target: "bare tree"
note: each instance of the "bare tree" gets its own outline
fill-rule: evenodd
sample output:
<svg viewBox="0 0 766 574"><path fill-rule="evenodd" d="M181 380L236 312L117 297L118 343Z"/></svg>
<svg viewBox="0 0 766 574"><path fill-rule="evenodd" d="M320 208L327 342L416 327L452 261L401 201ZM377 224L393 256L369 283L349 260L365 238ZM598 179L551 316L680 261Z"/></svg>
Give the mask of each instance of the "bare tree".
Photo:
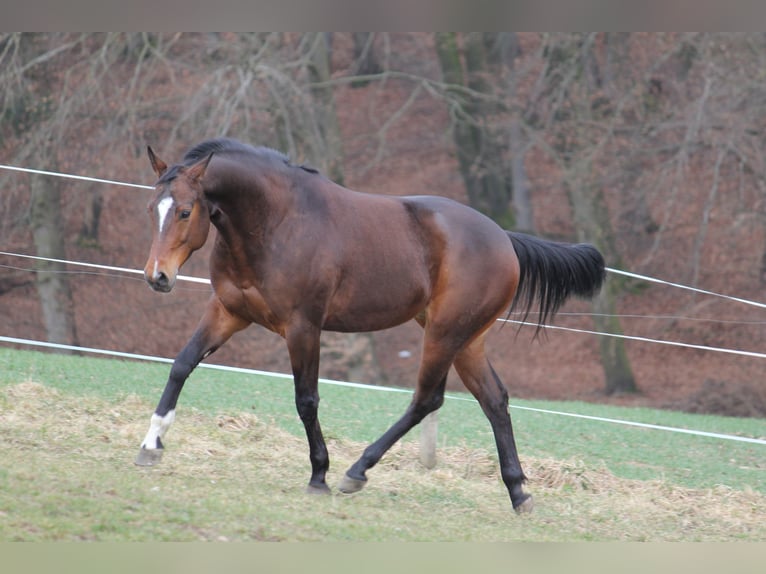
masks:
<svg viewBox="0 0 766 574"><path fill-rule="evenodd" d="M63 263L42 260L37 263L36 283L48 340L52 342L77 346L78 342L74 318L74 309L71 290ZM60 214L61 210L61 196L58 181L48 176L35 175L31 176L31 199L30 224L37 255L45 258L62 260L66 258Z"/></svg>
<svg viewBox="0 0 766 574"><path fill-rule="evenodd" d="M342 185L344 179L342 138L337 118L332 86L327 84L331 77L330 54L330 47L331 37L329 33L314 33L305 35L301 43L305 45L309 62L307 66L309 77L312 83L311 92L316 105L317 115L317 123L321 139L324 143L325 150L323 154L329 177Z"/></svg>
<svg viewBox="0 0 766 574"><path fill-rule="evenodd" d="M30 160L35 164L56 167L56 150L61 132L61 116L67 116L70 109L68 100L57 102L47 94L52 92L51 78L54 74L56 59L81 42L81 38L52 44L36 34L17 34L5 39L3 57L6 72L0 76L0 85L6 86L3 118L18 135L30 131L35 132L27 145L21 148L17 157L22 160ZM38 257L64 259L66 241L61 219L61 192L58 182L44 176L33 175L29 191L29 224ZM77 338L71 289L62 265L56 262L40 261L37 266L36 284L48 341L76 345ZM47 95L40 98L32 97L37 91Z"/></svg>
<svg viewBox="0 0 766 574"><path fill-rule="evenodd" d="M119 157L131 147L141 154L148 134L155 145L171 146L212 136L229 135L257 143L282 147L299 160L317 164L335 180L343 182L342 142L334 106L328 34L261 33L229 35L173 34L17 34L0 37L0 110L5 132L24 141L13 160L18 163L52 167L86 161L70 143L77 140L77 129L89 132L90 143L101 143L100 155ZM79 246L97 245L102 193L75 193L67 207L80 218L73 226L63 215L60 181L41 176L32 178L29 224L39 255L66 259L67 235L73 227L79 231ZM37 282L49 339L70 343L76 341L70 288L61 268L46 265ZM371 367L372 343L367 337L368 347L350 368ZM350 361L346 348L358 349L359 341L332 345L343 357L338 362ZM10 213L16 207L8 203L8 220L19 218ZM161 133L165 141L157 143Z"/></svg>
<svg viewBox="0 0 766 574"><path fill-rule="evenodd" d="M602 251L609 266L621 268L621 260L595 162L599 152L612 139L610 115L594 104L594 93L601 89L602 75L593 52L596 34L553 36L547 39L543 76L542 92L545 96L536 110L542 129L538 141L560 168L562 184L570 200L575 228L579 240L593 243ZM605 390L607 394L619 392L635 392L637 387L623 340L612 336L600 339L601 360L605 376ZM610 276L601 294L594 302L594 322L597 330L620 335L622 331L619 320L615 313L621 282Z"/></svg>
<svg viewBox="0 0 766 574"><path fill-rule="evenodd" d="M360 79L352 81L351 86L357 88L367 86L370 81L364 77L382 73L385 70L379 61L375 47L375 40L376 34L373 32L353 32L354 56L355 62L351 74L354 76L361 76Z"/></svg>
<svg viewBox="0 0 766 574"><path fill-rule="evenodd" d="M510 208L511 194L510 170L506 165L504 146L497 132L490 127L497 112L497 99L490 96L492 89L488 79L489 74L487 60L485 39L481 33L464 34L462 51L458 42L459 38L456 33L437 33L435 37L437 53L446 87L447 100L453 120L452 128L459 167L464 181L470 204L491 217L507 228L513 227L513 220Z"/></svg>
<svg viewBox="0 0 766 574"><path fill-rule="evenodd" d="M598 34L447 33L434 36L364 34L333 36L336 49L344 39L349 53L332 55L329 35L276 32L244 34L212 33L0 34L0 148L9 162L112 175L128 175L142 163L146 143L177 151L203 138L226 135L282 149L297 161L312 163L336 180L344 176L344 147L364 148L364 166L380 166L397 144L394 134L428 98L450 113L451 132L429 134L430 142L454 148L471 203L510 227L561 234L595 242L606 254L610 265L723 290L759 290L766 281L766 142L763 110L766 96L760 77L766 65L766 40L763 34L695 33L661 34L618 33ZM5 190L0 199L0 237L7 244L34 241L33 222L69 254L99 244L101 213L110 203L103 190L65 183L44 186L37 179L0 174ZM335 103L364 72L366 104L369 129L344 142ZM642 285L612 280L596 305L598 329L620 333L616 309ZM357 343L329 341L326 352L347 356ZM542 207L553 202L565 215L553 229ZM620 346L601 351L610 363L628 365ZM676 295L665 309L697 304L692 296ZM418 46L418 62L399 50L400 41ZM374 56L379 66L363 72L360 65ZM2 290L24 282L3 279ZM332 69L331 62L345 62L349 69ZM57 218L42 217L48 205ZM45 253L40 233L38 252Z"/></svg>

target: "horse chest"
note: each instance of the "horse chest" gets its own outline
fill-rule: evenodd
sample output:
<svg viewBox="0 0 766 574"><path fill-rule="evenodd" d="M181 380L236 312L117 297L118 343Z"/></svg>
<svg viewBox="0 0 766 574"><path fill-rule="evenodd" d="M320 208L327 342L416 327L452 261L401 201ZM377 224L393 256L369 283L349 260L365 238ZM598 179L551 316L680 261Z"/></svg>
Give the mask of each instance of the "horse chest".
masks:
<svg viewBox="0 0 766 574"><path fill-rule="evenodd" d="M216 294L228 311L250 322L258 324L280 335L284 335L284 322L268 303L259 290L254 287L240 287L230 284L223 287L216 287Z"/></svg>

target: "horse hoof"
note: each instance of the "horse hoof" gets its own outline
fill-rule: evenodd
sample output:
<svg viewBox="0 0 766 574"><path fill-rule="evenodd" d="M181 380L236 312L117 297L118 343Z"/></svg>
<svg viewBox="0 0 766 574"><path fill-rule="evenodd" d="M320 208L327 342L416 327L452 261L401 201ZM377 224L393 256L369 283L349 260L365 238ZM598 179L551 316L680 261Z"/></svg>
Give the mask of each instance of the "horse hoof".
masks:
<svg viewBox="0 0 766 574"><path fill-rule="evenodd" d="M151 449L141 448L135 460L135 464L139 466L154 466L160 462L163 454L163 449Z"/></svg>
<svg viewBox="0 0 766 574"><path fill-rule="evenodd" d="M330 488L326 484L316 485L309 484L306 489L306 494L317 495L327 495L331 494Z"/></svg>
<svg viewBox="0 0 766 574"><path fill-rule="evenodd" d="M346 473L343 477L339 485L338 486L338 490L343 493L348 494L354 493L360 491L366 484L366 479L361 480L350 477Z"/></svg>
<svg viewBox="0 0 766 574"><path fill-rule="evenodd" d="M528 514L532 512L534 507L533 497L530 495L526 495L526 498L520 503L514 507L514 511L519 515L524 514Z"/></svg>

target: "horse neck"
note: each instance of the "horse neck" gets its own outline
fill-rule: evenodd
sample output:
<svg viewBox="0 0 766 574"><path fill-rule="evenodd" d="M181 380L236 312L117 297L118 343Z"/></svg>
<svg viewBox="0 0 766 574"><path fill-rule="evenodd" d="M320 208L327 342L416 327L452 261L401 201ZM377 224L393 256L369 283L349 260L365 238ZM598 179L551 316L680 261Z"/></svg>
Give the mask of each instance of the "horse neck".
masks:
<svg viewBox="0 0 766 574"><path fill-rule="evenodd" d="M293 197L291 193L290 186L283 176L274 170L261 170L231 162L212 163L205 177L204 193L208 203L211 215L211 221L218 231L222 239L233 248L239 246L246 238L247 244L252 245L267 241L271 230L289 213Z"/></svg>

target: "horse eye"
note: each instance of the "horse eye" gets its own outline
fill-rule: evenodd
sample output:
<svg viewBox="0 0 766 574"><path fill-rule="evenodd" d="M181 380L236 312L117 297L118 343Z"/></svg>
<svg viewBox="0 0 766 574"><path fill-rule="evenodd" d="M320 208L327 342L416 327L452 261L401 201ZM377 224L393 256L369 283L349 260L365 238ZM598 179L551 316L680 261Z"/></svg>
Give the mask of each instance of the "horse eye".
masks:
<svg viewBox="0 0 766 574"><path fill-rule="evenodd" d="M184 220L189 218L191 214L191 211L187 210L182 210L179 215L180 219Z"/></svg>

